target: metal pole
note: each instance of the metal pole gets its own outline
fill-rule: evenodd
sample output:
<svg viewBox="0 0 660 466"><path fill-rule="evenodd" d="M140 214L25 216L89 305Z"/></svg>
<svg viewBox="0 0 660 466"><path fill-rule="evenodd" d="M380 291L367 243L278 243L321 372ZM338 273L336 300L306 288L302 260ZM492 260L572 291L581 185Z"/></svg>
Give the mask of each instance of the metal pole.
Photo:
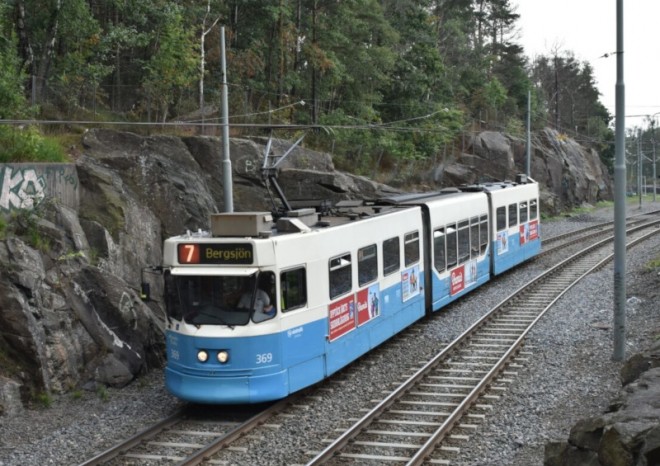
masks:
<svg viewBox="0 0 660 466"><path fill-rule="evenodd" d="M559 94L558 71L558 58L556 50L555 53L554 59L555 73L555 130L559 132L560 130L560 123Z"/></svg>
<svg viewBox="0 0 660 466"><path fill-rule="evenodd" d="M526 163L526 174L528 178L531 177L531 92L532 91L528 90L527 116L527 140Z"/></svg>
<svg viewBox="0 0 660 466"><path fill-rule="evenodd" d="M642 184L642 177L643 167L641 147L641 143L642 131L639 127L638 134L638 138L637 142L638 148L638 155L637 178L637 183L639 202L639 208L642 209L642 197L643 193Z"/></svg>
<svg viewBox="0 0 660 466"><path fill-rule="evenodd" d="M656 202L657 180L656 167L656 156L655 133L655 129L653 124L652 129L652 138L653 160L652 174L653 178L653 202Z"/></svg>
<svg viewBox="0 0 660 466"><path fill-rule="evenodd" d="M233 202L232 169L229 148L229 133L228 110L228 97L227 82L226 65L225 42L225 28L221 27L220 37L221 41L221 56L222 78L222 128L223 150L223 189L225 205L225 212L234 212Z"/></svg>
<svg viewBox="0 0 660 466"><path fill-rule="evenodd" d="M626 234L625 230L626 210L625 196L626 188L625 143L625 94L623 48L623 0L617 0L617 73L615 105L616 118L615 125L615 164L614 168L615 180L615 190L614 215L615 219L614 270L614 294L613 339L614 346L612 359L616 361L623 361L625 357L626 268L625 258L626 248Z"/></svg>

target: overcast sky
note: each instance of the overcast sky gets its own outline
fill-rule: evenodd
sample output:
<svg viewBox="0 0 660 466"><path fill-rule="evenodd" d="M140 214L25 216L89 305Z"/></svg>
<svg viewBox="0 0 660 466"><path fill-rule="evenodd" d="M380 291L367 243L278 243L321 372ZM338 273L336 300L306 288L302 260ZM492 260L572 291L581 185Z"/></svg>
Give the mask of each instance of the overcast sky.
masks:
<svg viewBox="0 0 660 466"><path fill-rule="evenodd" d="M616 44L616 0L511 0L519 15L520 35L517 41L524 47L526 55L530 57L541 54L551 55L552 50L572 51L578 60L591 62L601 97L601 101L611 114L615 115L615 89L617 73ZM624 0L624 75L626 114L626 127L647 126L644 116L660 112L660 0ZM660 113L656 119L660 124Z"/></svg>

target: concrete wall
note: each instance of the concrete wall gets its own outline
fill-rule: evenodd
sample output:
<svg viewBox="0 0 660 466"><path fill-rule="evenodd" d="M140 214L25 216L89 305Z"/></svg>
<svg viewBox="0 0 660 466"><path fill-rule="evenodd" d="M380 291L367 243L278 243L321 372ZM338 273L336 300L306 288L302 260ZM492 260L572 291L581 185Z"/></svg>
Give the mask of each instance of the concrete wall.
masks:
<svg viewBox="0 0 660 466"><path fill-rule="evenodd" d="M77 211L79 207L79 181L75 165L71 164L45 163L18 163L16 164L0 164L0 215L6 216L14 210L33 208L46 198L55 198L60 203Z"/></svg>

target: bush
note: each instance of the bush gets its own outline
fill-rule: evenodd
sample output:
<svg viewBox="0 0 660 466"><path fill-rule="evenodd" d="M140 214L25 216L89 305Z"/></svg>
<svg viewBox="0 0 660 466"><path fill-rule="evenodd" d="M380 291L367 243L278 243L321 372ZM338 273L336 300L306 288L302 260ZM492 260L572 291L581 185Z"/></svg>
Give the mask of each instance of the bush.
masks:
<svg viewBox="0 0 660 466"><path fill-rule="evenodd" d="M5 126L0 126L0 163L43 162L69 162L68 157L57 143L44 137L35 127L29 127L24 129Z"/></svg>

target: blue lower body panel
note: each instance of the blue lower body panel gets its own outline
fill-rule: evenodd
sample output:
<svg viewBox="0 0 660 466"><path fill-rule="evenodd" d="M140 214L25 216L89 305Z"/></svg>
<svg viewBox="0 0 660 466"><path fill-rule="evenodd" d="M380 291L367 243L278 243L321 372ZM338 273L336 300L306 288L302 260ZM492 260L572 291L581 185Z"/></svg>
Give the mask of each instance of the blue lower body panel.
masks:
<svg viewBox="0 0 660 466"><path fill-rule="evenodd" d="M214 376L210 377L195 376L188 374L184 375L167 366L165 371L166 387L173 395L191 402L210 404L239 404L256 403L284 398L289 394L288 375L286 371L261 376L225 377Z"/></svg>
<svg viewBox="0 0 660 466"><path fill-rule="evenodd" d="M500 274L529 259L537 255L541 249L541 240L537 237L532 240L525 239L517 234L505 236L509 239L505 242L500 241L492 243L493 257L493 273L496 275ZM502 244L506 244L505 248Z"/></svg>

